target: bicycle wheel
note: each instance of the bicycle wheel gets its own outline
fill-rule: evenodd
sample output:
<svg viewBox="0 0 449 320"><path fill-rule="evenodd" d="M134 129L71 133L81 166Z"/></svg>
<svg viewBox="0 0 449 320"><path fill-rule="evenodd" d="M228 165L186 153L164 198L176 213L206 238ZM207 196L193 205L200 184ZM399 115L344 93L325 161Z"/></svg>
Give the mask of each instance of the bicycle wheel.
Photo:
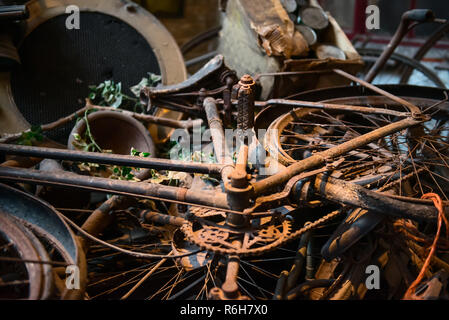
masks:
<svg viewBox="0 0 449 320"><path fill-rule="evenodd" d="M409 279L416 276L425 258L419 251L423 241L430 241L425 234L429 229L427 224L418 224L388 216L388 211L382 214L357 208L352 208L343 222L323 246L321 252L323 258L315 274L316 281L330 281L331 285L327 288L312 289L305 295L302 288L307 286L307 281L289 292L286 296L295 299L301 296L311 299L362 299L366 298L401 299ZM448 103L437 104L439 95L444 98L443 91L431 89L421 98L414 97L405 99L418 105L432 116L432 120L419 126L390 135L376 142L357 149L341 157L341 165L330 175L378 191L387 190L397 195L418 199L428 192L436 193L444 200L448 199L449 148ZM329 113L321 110L311 109L290 109L272 122L264 141L266 149L283 164L288 165L306 158L312 154L336 146L357 136L396 120L389 116L365 115L348 112ZM319 102L360 105L396 109L401 107L382 96L361 95L363 91L360 87L312 91L298 96L299 100L315 96ZM365 272L370 265L375 265L382 269L383 289L375 294L365 287ZM397 87L395 93L400 95L412 92L413 87ZM393 259L386 258L380 261L379 256L397 256ZM447 242L440 244L440 250L446 250ZM401 274L394 274L398 269L403 270ZM353 189L347 189L346 192L351 193ZM392 277L396 279L393 285ZM346 191L342 192L343 199Z"/></svg>
<svg viewBox="0 0 449 320"><path fill-rule="evenodd" d="M90 297L94 299L129 297L151 299L207 299L224 293L216 289L223 288L230 273L229 265L239 266L235 283L241 293L236 298L266 299L308 297L307 292L317 287L339 287L337 296L345 300L346 287L340 287L334 282L347 262L341 263L327 279L324 275L319 262L323 260L318 250L326 243L336 224L327 219L323 225L314 227L308 239L297 241L287 242L291 234L304 226L307 221L315 221L329 212L340 211L345 212L340 204L322 202L296 208L285 206L271 209L279 212L278 218L292 217L294 221L275 219L276 215L256 219L247 229L235 230L224 225L225 213L219 210L190 207L188 213L191 218L179 229L156 223L137 222L129 209L114 213L129 226L118 233L117 225L102 236L127 248L159 254L167 254L173 250L177 252L194 252L199 249L206 249L203 253L193 254L190 258L173 260L167 259L137 260L133 258L123 260L123 255L95 245L89 257L90 271L94 276L88 289ZM426 157L421 150L428 149L425 142L412 161L403 161L402 156L407 153L406 146L419 140L437 139L444 147L448 129L444 122L447 117L447 104L439 106L430 124L435 124L440 136L429 137L431 126L423 127L427 135L412 138L401 132L393 134L371 146L361 148L346 157L339 170L341 179L359 183L364 180L363 185L378 189L392 182L402 185L397 194L417 197L421 194L408 193L403 184L422 185L431 183L441 186L445 181L431 182L441 177L420 170L425 164L432 170L442 164L434 157ZM319 142L310 146L312 152L346 141L357 135L394 121L394 117L386 117L345 113L328 115L319 111L307 112L294 110L294 112L286 111L280 118L295 115L294 121L284 121L283 133L300 128ZM278 289L287 278L286 274L298 260L298 248L303 248L306 242L308 261L297 276L291 282L300 289L289 286L289 291L280 294ZM331 99L327 102L338 102L352 104L384 107L401 110L399 106L381 97L345 97ZM370 263L375 246L371 243L362 241L348 252L364 251L368 258L365 262ZM431 107L438 99L413 97L412 101L423 108ZM307 156L302 152L296 153L284 149L285 155L297 162ZM249 239L244 249L233 246L231 240L241 237ZM140 232L129 233L130 219L139 224ZM285 147L285 143L296 143L298 147L305 146L304 140L281 141L280 147ZM405 176L413 172L412 165L419 166L417 175ZM443 147L438 149L443 158L446 151ZM361 271L366 265L358 266ZM328 130L334 130L332 137ZM317 281L306 280L315 277ZM137 283L139 287L132 291ZM137 234L143 235L139 240Z"/></svg>
<svg viewBox="0 0 449 320"><path fill-rule="evenodd" d="M202 240L213 246L217 245L217 250L213 248L181 259L162 259L143 260L127 258L116 252L94 245L88 257L89 270L91 274L90 282L87 291L91 299L119 299L178 300L202 300L213 299L211 293L221 288L226 281L227 269L230 259L230 255L218 252L217 238L213 241L205 235L211 236L210 229L204 228L200 236L198 226L194 225L192 237L203 236ZM283 245L251 256L241 257L238 262L240 271L236 281L239 292L233 299L246 299L263 300L272 299L275 294L275 289L280 273L295 260L297 242L287 245ZM178 228L169 228L165 225L142 224L142 227L153 232L157 229L164 234L157 242L153 236L134 243L117 242L112 239L107 240L123 247L151 253L166 254L172 251L178 254L197 251L199 247L194 241L190 242ZM189 211L198 216L207 217L220 220L224 212L193 207ZM268 233L258 233L259 245L263 245L273 237L282 235L273 227L271 237ZM219 227L214 230L215 236L224 240L226 228Z"/></svg>
<svg viewBox="0 0 449 320"><path fill-rule="evenodd" d="M439 27L431 34L423 45L422 45L412 58L417 61L422 61L426 57L428 53L449 31L449 21ZM446 50L439 49L435 57L431 57L430 61L435 62L440 64L446 62L448 58L446 54ZM414 70L410 67L404 67L403 73L401 77L401 83L408 83L409 80Z"/></svg>
<svg viewBox="0 0 449 320"><path fill-rule="evenodd" d="M413 196L421 197L425 193L430 191L439 193L442 198L449 200L447 172L449 167L447 163L448 155L448 139L449 133L448 124L447 103L440 107L432 107L439 101L432 99L424 99L414 98L410 99L425 110L433 112L433 119L419 127L408 130L404 133L396 133L387 137L376 143L371 143L364 147L353 151L342 157L344 160L340 168L345 179L352 177L359 183L362 176L370 175L369 181L376 172L382 172L378 177L386 175L389 182L399 173L399 180L405 174L414 172ZM334 147L353 138L398 120L388 115L366 115L358 113L343 112L333 113L315 109L300 108L289 112L275 120L269 127L265 140L265 146L272 156L277 158L282 164L289 165L299 160L304 159L317 152ZM361 96L357 97L330 99L325 102L332 103L363 105L374 107L382 107L386 105L392 109L399 109L400 105L390 102L387 98L376 96ZM425 183L421 181L425 175ZM399 190L401 195L405 190ZM417 170L423 174L418 175Z"/></svg>
<svg viewBox="0 0 449 320"><path fill-rule="evenodd" d="M43 298L48 298L51 290L52 273L48 271L48 265L47 267L29 261L48 260L48 255L42 256L45 251L39 241L16 220L4 212L0 210L0 250L3 261L0 260L0 299L26 299L35 300Z"/></svg>
<svg viewBox="0 0 449 320"><path fill-rule="evenodd" d="M415 85L435 87L446 88L444 83L435 72L428 68L418 61L403 55L395 53L393 53L382 70L373 81L373 84L397 84L401 83ZM357 50L365 63L365 68L357 75L362 79L374 63L380 56L384 50L373 48L358 48ZM412 73L406 82L401 82L401 77L404 71L404 68L410 68L414 71Z"/></svg>
<svg viewBox="0 0 449 320"><path fill-rule="evenodd" d="M85 265L84 254L80 252L79 244L74 235L55 210L40 200L26 193L6 185L0 184L0 298L11 299L29 299L33 300L42 299L80 299L84 296L85 278ZM75 290L67 288L63 280L66 276L65 271L67 266L78 267L78 281Z"/></svg>

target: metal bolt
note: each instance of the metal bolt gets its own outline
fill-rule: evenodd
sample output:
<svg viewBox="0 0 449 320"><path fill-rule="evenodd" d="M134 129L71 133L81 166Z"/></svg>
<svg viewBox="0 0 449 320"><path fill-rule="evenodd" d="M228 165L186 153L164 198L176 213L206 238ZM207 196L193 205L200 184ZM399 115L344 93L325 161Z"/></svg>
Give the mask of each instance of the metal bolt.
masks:
<svg viewBox="0 0 449 320"><path fill-rule="evenodd" d="M239 85L242 86L246 86L253 87L255 84L255 82L251 76L247 74L243 75L245 76L242 76L239 82Z"/></svg>
<svg viewBox="0 0 449 320"><path fill-rule="evenodd" d="M240 170L235 170L231 173L230 177L231 181L231 186L235 188L245 189L248 185L248 179L246 171Z"/></svg>

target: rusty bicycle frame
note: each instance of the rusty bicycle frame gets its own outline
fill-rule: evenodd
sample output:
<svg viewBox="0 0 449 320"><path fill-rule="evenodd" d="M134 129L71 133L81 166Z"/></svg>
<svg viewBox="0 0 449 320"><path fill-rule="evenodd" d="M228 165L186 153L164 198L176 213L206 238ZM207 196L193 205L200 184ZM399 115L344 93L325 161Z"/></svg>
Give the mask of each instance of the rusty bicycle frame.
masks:
<svg viewBox="0 0 449 320"><path fill-rule="evenodd" d="M380 94L405 107L403 112L379 108L279 99L273 99L265 102L255 101L253 91L254 81L248 75L236 83L235 74L224 66L222 56L217 56L196 74L181 84L159 88L146 88L142 91L141 98L149 108L165 107L205 118L213 132L212 139L218 164L193 163L163 159L138 158L126 156L13 145L0 144L0 153L18 156L121 165L136 167L221 175L225 192L202 191L142 182L133 182L83 176L66 172L43 172L36 170L0 166L0 180L92 190L119 195L141 197L226 211L226 226L234 230L244 229L252 219L274 216L270 208L291 202L291 197L299 197L296 186L309 177L315 177L316 191L320 197L380 213L420 220L435 221L439 212L429 203L412 203L341 180L329 177L328 172L334 170L338 158L352 151L389 135L425 122L431 119L415 105L340 70L329 70ZM248 146L244 144L239 151L236 165L224 152L224 124L229 123L232 106L237 106L238 129L246 130L254 125L254 106L267 106L272 104L284 104L294 107L390 115L401 119L296 162L275 174L254 182L249 180L247 172ZM217 298L245 298L238 293L236 281L240 256L230 253L225 282L222 287L211 290L210 296ZM121 197L114 196L92 214L82 229L95 235L101 232L97 222L107 218L105 213L120 202ZM323 218L293 234L289 240L302 236L311 228L324 221ZM203 89L208 82L223 83L223 87L211 90ZM189 106L182 106L182 98L193 98L194 102ZM143 215L148 219L162 219L158 214ZM224 117L222 122L218 105L223 105ZM342 196L342 190L352 190L349 196ZM236 248L243 246L241 242L235 244ZM285 189L281 192L274 192L281 187ZM335 216L336 212L329 214L327 218ZM176 221L177 226L182 222Z"/></svg>
<svg viewBox="0 0 449 320"><path fill-rule="evenodd" d="M407 108L406 113L387 109L335 104L317 103L293 100L275 99L264 102L253 102L253 105L266 106L273 104L285 104L290 106L330 110L355 111L353 112L393 115L403 119L359 136L339 145L317 153L303 160L298 161L278 173L258 181L249 183L243 187L238 187L231 191L220 193L207 194L177 187L154 185L146 183L119 181L102 178L86 177L68 173L44 173L34 170L4 167L0 167L0 179L5 180L18 180L51 185L61 185L93 189L99 189L120 194L132 194L138 196L153 197L171 201L177 201L225 209L245 216L244 210L249 208L249 198L254 199L267 194L276 187L282 186L291 179L300 174L332 162L336 158L365 145L391 134L417 125L429 119L418 107L403 99L394 96L341 70L331 70L334 72L360 84L397 102ZM203 104L210 127L216 129L212 138L217 156L218 164L188 163L190 162L161 159L138 158L130 156L103 154L47 148L0 144L0 153L28 157L43 158L131 166L135 167L209 174L221 174L226 184L232 174L243 169L233 166L229 159L225 159L223 152L220 148L223 144L223 129L216 104L225 102L205 97ZM430 208L426 212L435 212L427 217L436 218L436 212ZM396 204L400 204L400 201L385 197ZM242 205L242 198L247 198L247 203ZM237 100L230 100L231 104L238 104ZM196 78L192 83L200 82ZM420 210L427 206L419 206ZM177 86L171 86L177 91ZM171 91L166 88L161 90Z"/></svg>

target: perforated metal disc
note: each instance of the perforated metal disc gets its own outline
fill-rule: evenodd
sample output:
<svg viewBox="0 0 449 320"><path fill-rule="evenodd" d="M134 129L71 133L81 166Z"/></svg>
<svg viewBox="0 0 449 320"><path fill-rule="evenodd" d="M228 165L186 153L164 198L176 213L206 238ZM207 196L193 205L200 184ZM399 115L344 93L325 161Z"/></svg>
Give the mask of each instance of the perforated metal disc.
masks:
<svg viewBox="0 0 449 320"><path fill-rule="evenodd" d="M89 92L88 86L97 84L109 79L122 83L122 88L127 88L138 83L149 71L160 75L160 69L154 52L142 36L134 29L124 22L114 17L100 13L81 12L80 30L67 30L65 26L66 15L55 17L38 26L24 41L19 50L22 64L18 70L12 73L11 80L11 86L15 102L27 121L33 124L47 123L69 114L84 106L86 98ZM67 125L61 130L56 131L50 137L62 143L66 142L71 125ZM131 95L129 91L125 93Z"/></svg>
<svg viewBox="0 0 449 320"><path fill-rule="evenodd" d="M84 106L84 100L89 94L88 85L96 85L109 79L122 83L125 93L132 95L127 88L138 83L149 72L161 74L163 84L181 83L186 77L186 71L182 55L174 39L164 26L150 13L133 2L126 0L32 0L27 3L31 17L23 24L24 28L23 36L19 41L19 52L23 65L17 70L10 73L0 73L0 134L21 132L31 126L48 123L67 115ZM66 19L70 16L66 12L66 7L76 5L80 11L80 30L67 30ZM74 122L55 132L49 133L48 137L65 144ZM168 138L172 129L151 125L149 127L153 139ZM155 114L179 120L183 114L175 112L164 112L161 108Z"/></svg>

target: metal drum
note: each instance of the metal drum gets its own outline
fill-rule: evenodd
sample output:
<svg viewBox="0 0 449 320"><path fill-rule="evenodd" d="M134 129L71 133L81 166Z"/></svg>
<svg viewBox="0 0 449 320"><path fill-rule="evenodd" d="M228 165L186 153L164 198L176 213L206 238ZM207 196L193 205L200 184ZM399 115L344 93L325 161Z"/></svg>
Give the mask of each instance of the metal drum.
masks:
<svg viewBox="0 0 449 320"><path fill-rule="evenodd" d="M13 133L23 131L33 125L49 123L82 108L89 93L89 85L95 85L110 79L122 83L122 87L126 89L136 84L150 72L162 75L162 84L173 84L185 80L186 72L182 55L173 37L157 19L143 8L129 1L113 0L35 0L28 3L30 17L24 24L24 30L18 45L21 65L10 73L0 73L0 133ZM80 11L80 29L67 29L66 21L71 13L66 14L66 8L71 5L76 5ZM50 138L65 144L73 124L69 124L48 134ZM148 127L156 141L166 138L171 133L167 128ZM155 114L175 119L181 119L181 113L158 110Z"/></svg>

